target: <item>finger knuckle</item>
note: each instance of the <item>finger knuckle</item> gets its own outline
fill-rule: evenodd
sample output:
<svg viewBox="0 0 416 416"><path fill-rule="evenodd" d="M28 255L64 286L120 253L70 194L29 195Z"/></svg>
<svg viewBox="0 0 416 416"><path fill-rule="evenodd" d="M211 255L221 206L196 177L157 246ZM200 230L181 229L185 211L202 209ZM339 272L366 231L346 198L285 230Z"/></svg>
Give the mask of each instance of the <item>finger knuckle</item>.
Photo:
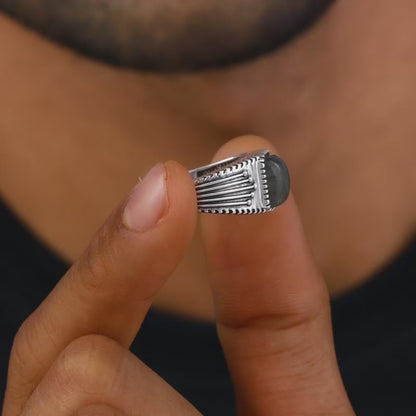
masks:
<svg viewBox="0 0 416 416"><path fill-rule="evenodd" d="M219 318L219 324L223 327L234 330L243 329L259 329L282 330L290 329L303 326L308 324L324 314L327 314L329 309L329 297L327 289L324 285L317 285L307 291L303 291L285 295L284 297L279 297L273 302L268 302L263 305L250 305L250 308L234 307L227 307Z"/></svg>
<svg viewBox="0 0 416 416"><path fill-rule="evenodd" d="M23 367L25 362L27 358L27 354L31 351L30 346L31 345L30 338L30 328L28 324L26 319L22 324L18 330L14 337L10 358L10 362L11 366Z"/></svg>
<svg viewBox="0 0 416 416"><path fill-rule="evenodd" d="M19 375L19 384L30 384L34 381L28 376L35 373L28 367L30 362L33 365L41 365L36 355L36 352L33 347L36 343L35 337L36 331L35 326L37 325L33 316L29 316L22 324L16 334L14 339L10 356L9 373L12 376L16 374ZM23 381L23 375L25 375L27 379Z"/></svg>
<svg viewBox="0 0 416 416"><path fill-rule="evenodd" d="M124 416L124 413L123 413L114 407L111 406L106 404L92 404L85 407L84 407L79 410L76 415L79 416L95 416L99 415L100 416Z"/></svg>
<svg viewBox="0 0 416 416"><path fill-rule="evenodd" d="M55 381L59 388L65 391L71 391L76 390L88 394L100 394L110 389L116 382L121 370L124 357L122 348L113 340L101 335L87 335L77 339L69 344L58 357L55 368Z"/></svg>
<svg viewBox="0 0 416 416"><path fill-rule="evenodd" d="M280 313L281 317L280 322L283 329L291 328L306 325L317 319L324 314L329 313L329 295L325 285L319 285L308 291L303 291L290 297L288 297L282 305Z"/></svg>
<svg viewBox="0 0 416 416"><path fill-rule="evenodd" d="M114 285L114 281L116 258L118 257L117 246L114 242L114 231L112 227L104 226L94 237L88 247L75 264L71 274L72 280L80 280L81 285L87 294L93 293L95 295L101 293L107 294L111 292Z"/></svg>

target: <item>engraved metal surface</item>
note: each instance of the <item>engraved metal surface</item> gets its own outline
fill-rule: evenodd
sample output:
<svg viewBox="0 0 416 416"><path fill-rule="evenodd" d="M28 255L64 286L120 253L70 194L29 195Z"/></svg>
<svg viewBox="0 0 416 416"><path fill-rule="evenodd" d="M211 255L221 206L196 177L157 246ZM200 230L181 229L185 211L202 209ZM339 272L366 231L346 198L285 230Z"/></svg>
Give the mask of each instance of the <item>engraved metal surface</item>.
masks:
<svg viewBox="0 0 416 416"><path fill-rule="evenodd" d="M268 150L260 150L246 153L189 171L194 181L197 194L198 210L204 213L227 214L258 214L275 210L276 206L271 206L269 196L269 187L276 185L270 182L272 178L267 178L265 165L270 154Z"/></svg>

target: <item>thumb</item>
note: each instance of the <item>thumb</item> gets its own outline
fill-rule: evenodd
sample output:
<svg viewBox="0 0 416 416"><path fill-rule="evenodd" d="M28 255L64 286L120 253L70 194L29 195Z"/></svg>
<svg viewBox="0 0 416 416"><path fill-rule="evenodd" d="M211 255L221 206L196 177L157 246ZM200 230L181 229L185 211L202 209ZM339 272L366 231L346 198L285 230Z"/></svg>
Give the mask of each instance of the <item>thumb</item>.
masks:
<svg viewBox="0 0 416 416"><path fill-rule="evenodd" d="M203 237L211 267L211 280L215 302L218 331L233 381L240 415L354 415L343 385L336 360L331 326L329 296L323 279L314 263L306 242L294 199L291 194L283 205L271 213L253 216L204 215L202 219ZM220 149L215 158L219 160L242 152L261 148L276 153L274 148L265 140L254 137L242 137L228 143Z"/></svg>

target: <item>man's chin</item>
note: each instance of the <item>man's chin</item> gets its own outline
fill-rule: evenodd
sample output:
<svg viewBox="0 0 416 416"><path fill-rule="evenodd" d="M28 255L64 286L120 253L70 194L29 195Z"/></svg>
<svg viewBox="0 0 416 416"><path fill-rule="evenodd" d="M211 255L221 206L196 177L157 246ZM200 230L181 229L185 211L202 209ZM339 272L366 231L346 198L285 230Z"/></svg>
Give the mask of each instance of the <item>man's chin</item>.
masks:
<svg viewBox="0 0 416 416"><path fill-rule="evenodd" d="M276 49L285 44L304 31L319 19L334 0L226 0L209 0L194 0L190 3L167 0L69 0L0 0L0 9L6 12L40 33L89 57L114 65L149 71L192 71L229 66L252 59Z"/></svg>

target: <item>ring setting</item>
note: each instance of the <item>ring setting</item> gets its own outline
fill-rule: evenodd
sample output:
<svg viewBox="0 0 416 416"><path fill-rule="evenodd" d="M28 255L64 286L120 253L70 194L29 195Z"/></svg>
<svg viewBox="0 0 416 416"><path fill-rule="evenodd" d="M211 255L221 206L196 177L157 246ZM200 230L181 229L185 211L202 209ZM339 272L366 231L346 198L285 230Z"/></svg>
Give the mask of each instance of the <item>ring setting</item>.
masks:
<svg viewBox="0 0 416 416"><path fill-rule="evenodd" d="M285 163L280 157L273 155L267 150L257 150L232 157L189 171L194 181L197 195L198 210L203 213L226 214L258 214L272 211L287 200L290 190L290 179L288 169Z"/></svg>

